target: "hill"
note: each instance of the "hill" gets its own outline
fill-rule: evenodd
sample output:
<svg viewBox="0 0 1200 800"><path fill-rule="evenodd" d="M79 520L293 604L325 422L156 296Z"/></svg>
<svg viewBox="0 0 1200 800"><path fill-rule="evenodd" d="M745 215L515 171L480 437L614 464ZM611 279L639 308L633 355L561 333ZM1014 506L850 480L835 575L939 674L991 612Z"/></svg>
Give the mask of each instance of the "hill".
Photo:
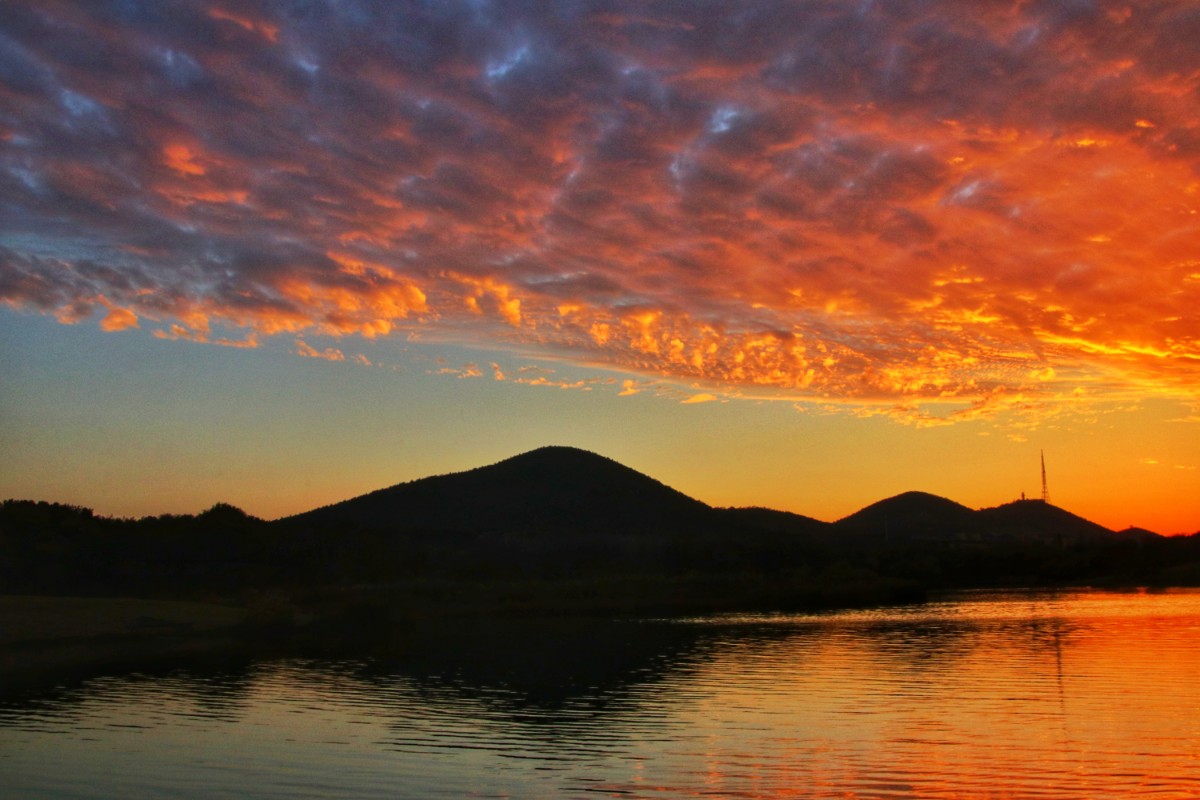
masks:
<svg viewBox="0 0 1200 800"><path fill-rule="evenodd" d="M460 581L469 575L476 579L544 580L591 579L597 576L669 576L690 573L712 574L736 569L771 570L790 546L771 532L731 527L715 509L609 458L571 447L543 447L485 467L403 483L277 521L275 525L308 550L324 550L327 558L345 565L341 572L363 572L357 561L369 549L372 562L393 575Z"/></svg>
<svg viewBox="0 0 1200 800"><path fill-rule="evenodd" d="M545 447L484 467L402 483L273 522L252 518L232 506L217 504L203 514L114 521L73 506L17 501L0 503L0 591L34 594L89 593L114 596L201 597L304 595L404 598L411 608L444 602L476 609L500 607L567 610L706 610L827 606L912 597L914 588L1101 583L1129 585L1200 583L1200 536L1169 539L1138 529L1117 533L1042 501L1021 501L979 510L924 492L908 492L875 503L833 523L764 508L713 508L614 460L572 447Z"/></svg>
<svg viewBox="0 0 1200 800"><path fill-rule="evenodd" d="M1092 542L1112 541L1118 538L1113 531L1041 500L1018 500L997 507L982 509L976 513L980 527L995 539L1012 539L1029 542L1036 541L1059 546Z"/></svg>
<svg viewBox="0 0 1200 800"><path fill-rule="evenodd" d="M822 536L829 533L831 527L828 523L803 515L761 507L725 508L715 509L715 513L725 524L742 529L752 529L776 533L809 537Z"/></svg>
<svg viewBox="0 0 1200 800"><path fill-rule="evenodd" d="M551 446L518 455L501 462L459 473L425 478L393 486L281 520L288 525L348 525L360 528L398 532L417 531L463 533L530 532L535 531L584 534L672 530L705 525L712 508L614 460L576 448Z"/></svg>
<svg viewBox="0 0 1200 800"><path fill-rule="evenodd" d="M1122 537L1109 529L1041 500L1019 500L991 508L975 510L941 497L913 491L880 501L834 523L832 527L838 536L872 543L876 546L946 543L1014 542L1035 543L1058 546L1158 536L1148 531Z"/></svg>
<svg viewBox="0 0 1200 800"><path fill-rule="evenodd" d="M977 531L974 511L950 500L923 492L911 491L870 505L834 523L833 527L838 534L875 540L882 543L971 538Z"/></svg>

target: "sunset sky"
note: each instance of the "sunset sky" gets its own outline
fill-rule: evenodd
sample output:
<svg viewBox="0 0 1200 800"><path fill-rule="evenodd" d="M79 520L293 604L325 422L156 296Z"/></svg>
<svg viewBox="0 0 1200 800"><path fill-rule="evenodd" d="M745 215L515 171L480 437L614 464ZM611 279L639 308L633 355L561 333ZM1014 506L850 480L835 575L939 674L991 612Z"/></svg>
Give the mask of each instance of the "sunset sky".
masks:
<svg viewBox="0 0 1200 800"><path fill-rule="evenodd" d="M978 508L1041 493L1039 452L1045 450L1052 503L1113 528L1137 524L1164 533L1200 531L1200 6L1193 0L1131 2L911 0L835 2L488 2L18 0L0 5L0 496L71 502L117 516L196 512L222 500L271 519L414 478L479 466L546 444L577 445L613 458L713 505L767 505L832 521L878 499L916 488Z"/></svg>

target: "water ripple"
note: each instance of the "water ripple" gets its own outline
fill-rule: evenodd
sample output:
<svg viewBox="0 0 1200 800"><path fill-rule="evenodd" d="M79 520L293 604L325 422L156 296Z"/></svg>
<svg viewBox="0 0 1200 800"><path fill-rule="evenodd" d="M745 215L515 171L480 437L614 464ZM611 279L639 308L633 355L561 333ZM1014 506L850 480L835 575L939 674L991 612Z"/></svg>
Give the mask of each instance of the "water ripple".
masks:
<svg viewBox="0 0 1200 800"><path fill-rule="evenodd" d="M537 797L1048 798L1191 798L1200 796L1195 757L1200 747L1200 690L1193 679L1200 666L1200 594L1000 593L948 599L920 606L815 615L769 615L604 623L484 622L447 632L416 632L395 651L340 659L279 659L228 670L111 675L0 703L0 778L6 798L175 797Z"/></svg>

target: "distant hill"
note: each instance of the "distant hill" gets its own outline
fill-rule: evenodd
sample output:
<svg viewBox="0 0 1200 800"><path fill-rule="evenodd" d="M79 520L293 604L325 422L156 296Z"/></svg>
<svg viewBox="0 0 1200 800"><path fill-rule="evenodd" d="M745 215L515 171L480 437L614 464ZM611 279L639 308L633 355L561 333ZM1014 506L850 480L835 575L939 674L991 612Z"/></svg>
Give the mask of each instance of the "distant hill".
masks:
<svg viewBox="0 0 1200 800"><path fill-rule="evenodd" d="M543 447L485 467L406 482L277 521L274 525L312 549L333 547L332 557L348 564L366 536L378 559L426 575L501 575L533 579L610 575L670 576L742 572L773 573L807 561L812 529L826 524L795 515L767 510L717 510L618 462L584 450L568 447Z"/></svg>
<svg viewBox="0 0 1200 800"><path fill-rule="evenodd" d="M798 514L761 507L715 508L715 513L724 523L745 529L756 529L769 532L800 536L814 536L828 534L831 528L829 523Z"/></svg>
<svg viewBox="0 0 1200 800"><path fill-rule="evenodd" d="M1118 538L1113 531L1041 500L1018 500L997 507L975 510L941 497L921 492L908 492L871 505L834 523L833 528L839 536L861 539L880 545L944 542L1021 542L1060 545L1114 540ZM1158 536L1148 531L1141 531L1140 538Z"/></svg>
<svg viewBox="0 0 1200 800"><path fill-rule="evenodd" d="M1112 539L1116 536L1113 531L1041 500L1018 500L997 507L982 509L976 513L981 528L994 538L1009 539L1024 541L1040 541L1051 544L1068 544L1094 542Z"/></svg>
<svg viewBox="0 0 1200 800"><path fill-rule="evenodd" d="M425 478L393 486L281 520L285 524L325 525L336 524L399 532L420 531L462 533L529 532L592 533L679 530L704 525L711 519L712 508L616 461L578 448L551 446L518 455L495 464L463 472Z"/></svg>
<svg viewBox="0 0 1200 800"><path fill-rule="evenodd" d="M0 503L0 591L32 593L158 594L204 596L277 589L295 594L326 589L361 597L367 586L384 593L405 592L416 607L432 596L480 607L733 609L836 605L912 596L913 589L1032 585L1200 585L1200 536L1169 538L1140 529L1115 532L1040 500L1022 500L978 511L926 492L908 492L880 501L832 523L767 508L714 508L609 458L571 447L543 447L485 467L402 483L270 523L220 503L201 514L120 520L97 517L88 509L27 501Z"/></svg>
<svg viewBox="0 0 1200 800"><path fill-rule="evenodd" d="M867 538L884 542L895 542L919 540L971 539L976 533L975 512L967 507L947 499L923 492L911 491L873 504L834 523L833 527L839 535Z"/></svg>
<svg viewBox="0 0 1200 800"><path fill-rule="evenodd" d="M1147 541L1162 538L1160 534L1140 527L1131 526L1116 532L1118 537L1140 541Z"/></svg>
<svg viewBox="0 0 1200 800"><path fill-rule="evenodd" d="M706 535L797 537L837 545L880 547L943 542L1038 542L1052 545L1113 540L1143 539L1157 535L1140 529L1124 536L1041 500L1022 500L979 511L933 494L913 490L875 503L831 524L802 515L765 508L713 508L611 459L573 447L549 446L471 470L402 483L277 521L286 527L336 527L410 534L456 534L480 536L550 534L564 537Z"/></svg>

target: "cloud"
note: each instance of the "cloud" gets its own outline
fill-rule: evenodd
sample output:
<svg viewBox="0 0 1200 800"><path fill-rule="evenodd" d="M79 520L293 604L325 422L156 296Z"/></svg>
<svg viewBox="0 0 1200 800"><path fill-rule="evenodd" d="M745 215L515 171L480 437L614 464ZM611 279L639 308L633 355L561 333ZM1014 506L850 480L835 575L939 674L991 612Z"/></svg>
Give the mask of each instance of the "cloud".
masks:
<svg viewBox="0 0 1200 800"><path fill-rule="evenodd" d="M518 378L513 382L524 385L555 388L562 389L576 389L584 391L591 391L593 384L598 381L586 379L573 380L551 379L543 376L539 376L534 378Z"/></svg>
<svg viewBox="0 0 1200 800"><path fill-rule="evenodd" d="M116 307L111 307L99 324L101 329L108 332L112 332L136 328L140 327L138 319L136 315L128 309Z"/></svg>
<svg viewBox="0 0 1200 800"><path fill-rule="evenodd" d="M231 347L237 349L253 349L259 347L259 341L258 336L252 332L240 339L235 339L226 337L222 337L212 341L212 343L220 346Z"/></svg>
<svg viewBox="0 0 1200 800"><path fill-rule="evenodd" d="M564 6L551 15L505 1L410 8L264 3L172 6L154 11L104 4L15 8L0 33L6 112L0 120L0 301L78 324L102 306L104 330L140 327L163 339L255 343L263 336L388 337L421 335L725 389L751 389L843 408L888 408L918 424L931 403L957 403L959 421L1012 410L994 398L1021 396L1029 408L1133 396L1193 397L1200 375L1200 259L1200 140L1193 109L1200 82L1200 18L1185 0L1156 0L1119 10L1077 3L971 7L947 0L925 3L683 4L630 14L624 5Z"/></svg>
<svg viewBox="0 0 1200 800"><path fill-rule="evenodd" d="M718 399L716 396L710 393L699 393L697 394L691 395L680 401L683 404L697 404L713 402Z"/></svg>
<svg viewBox="0 0 1200 800"><path fill-rule="evenodd" d="M460 367L454 367L444 366L432 371L431 374L453 376L461 379L480 378L483 374L478 365L472 362Z"/></svg>
<svg viewBox="0 0 1200 800"><path fill-rule="evenodd" d="M298 338L295 342L297 354L304 357L315 358L331 361L344 361L346 357L343 351L339 349L330 347L323 350L317 350Z"/></svg>
<svg viewBox="0 0 1200 800"><path fill-rule="evenodd" d="M208 15L213 19L229 21L248 31L261 35L268 41L272 43L276 42L279 30L277 26L269 23L253 19L249 17L238 15L220 8L209 8Z"/></svg>

